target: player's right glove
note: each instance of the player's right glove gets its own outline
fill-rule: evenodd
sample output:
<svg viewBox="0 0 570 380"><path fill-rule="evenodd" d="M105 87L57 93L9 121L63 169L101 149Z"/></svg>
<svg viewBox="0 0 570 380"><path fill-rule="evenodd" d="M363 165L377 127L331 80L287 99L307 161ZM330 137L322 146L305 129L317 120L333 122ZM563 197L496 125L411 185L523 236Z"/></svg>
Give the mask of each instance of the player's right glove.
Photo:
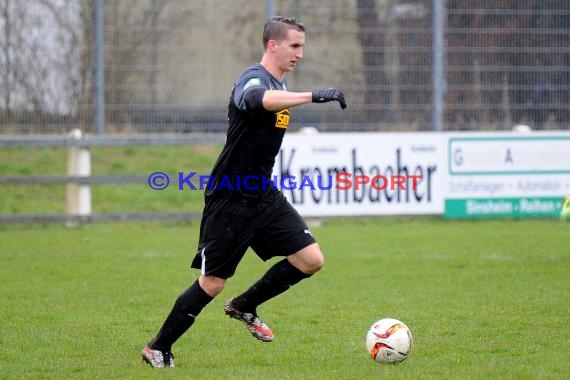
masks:
<svg viewBox="0 0 570 380"><path fill-rule="evenodd" d="M344 109L347 107L344 95L341 91L333 88L322 90L317 90L313 91L312 96L312 103L323 103L333 101L338 101L342 109Z"/></svg>

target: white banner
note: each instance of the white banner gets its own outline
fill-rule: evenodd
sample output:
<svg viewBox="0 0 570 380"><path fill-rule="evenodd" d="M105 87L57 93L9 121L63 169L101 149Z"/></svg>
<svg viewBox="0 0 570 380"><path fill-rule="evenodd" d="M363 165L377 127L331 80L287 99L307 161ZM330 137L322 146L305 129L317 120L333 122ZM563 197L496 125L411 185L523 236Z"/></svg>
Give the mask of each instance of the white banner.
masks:
<svg viewBox="0 0 570 380"><path fill-rule="evenodd" d="M452 218L527 217L557 217L560 211L562 199L566 195L570 195L570 135L566 132L533 132L529 134L505 133L451 133L447 134L448 168L444 174L445 184L445 216Z"/></svg>
<svg viewBox="0 0 570 380"><path fill-rule="evenodd" d="M444 209L443 178L445 155L442 134L427 133L324 133L308 135L290 133L286 135L274 168L274 180L288 199L303 216L401 215L442 214Z"/></svg>

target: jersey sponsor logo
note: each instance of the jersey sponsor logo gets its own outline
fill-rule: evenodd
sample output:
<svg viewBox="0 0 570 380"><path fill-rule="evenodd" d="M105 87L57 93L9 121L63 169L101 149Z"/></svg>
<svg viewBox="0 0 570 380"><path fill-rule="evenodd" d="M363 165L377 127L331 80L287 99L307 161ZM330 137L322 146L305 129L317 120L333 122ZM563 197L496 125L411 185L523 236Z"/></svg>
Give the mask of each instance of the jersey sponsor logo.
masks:
<svg viewBox="0 0 570 380"><path fill-rule="evenodd" d="M290 120L290 113L289 109L286 109L276 113L276 122L275 127L280 128L284 128L284 129L288 128Z"/></svg>
<svg viewBox="0 0 570 380"><path fill-rule="evenodd" d="M250 78L245 84L243 88L244 92L247 88L254 86L260 86L261 84L261 79L259 78Z"/></svg>

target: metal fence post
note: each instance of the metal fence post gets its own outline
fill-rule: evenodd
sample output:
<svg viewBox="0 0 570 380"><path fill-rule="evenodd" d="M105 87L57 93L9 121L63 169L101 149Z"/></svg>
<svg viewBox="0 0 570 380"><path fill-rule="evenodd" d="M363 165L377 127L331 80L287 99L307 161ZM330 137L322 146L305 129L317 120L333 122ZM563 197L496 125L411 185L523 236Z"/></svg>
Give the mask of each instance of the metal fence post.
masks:
<svg viewBox="0 0 570 380"><path fill-rule="evenodd" d="M273 0L266 0L266 19L269 19L275 16L275 1Z"/></svg>
<svg viewBox="0 0 570 380"><path fill-rule="evenodd" d="M105 118L105 107L104 68L104 8L103 10L104 0L95 0L94 3L94 47L94 102L95 100L94 109L95 113L94 117L95 125L95 130L97 134L104 134Z"/></svg>
<svg viewBox="0 0 570 380"><path fill-rule="evenodd" d="M432 111L432 127L433 131L441 131L443 127L444 98L446 83L444 75L444 68L445 46L444 41L446 12L445 0L433 0L433 28L432 32L433 46L432 74L433 88Z"/></svg>

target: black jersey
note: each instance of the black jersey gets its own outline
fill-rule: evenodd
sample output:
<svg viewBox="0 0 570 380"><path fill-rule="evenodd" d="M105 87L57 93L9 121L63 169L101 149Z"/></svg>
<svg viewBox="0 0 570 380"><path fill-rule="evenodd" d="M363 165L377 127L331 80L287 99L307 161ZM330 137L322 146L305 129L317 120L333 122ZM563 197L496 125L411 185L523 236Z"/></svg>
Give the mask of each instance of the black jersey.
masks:
<svg viewBox="0 0 570 380"><path fill-rule="evenodd" d="M289 124L290 114L288 109L277 112L265 110L261 107L252 107L247 105L252 103L246 101L253 91L266 90L287 90L286 81L281 82L276 79L261 64L254 64L243 71L235 83L231 93L228 109L229 128L225 145L211 173L212 178L206 190L206 196L212 195L235 198L246 198L257 197L269 191L273 191L274 187L270 181L276 156L280 149L285 132Z"/></svg>

